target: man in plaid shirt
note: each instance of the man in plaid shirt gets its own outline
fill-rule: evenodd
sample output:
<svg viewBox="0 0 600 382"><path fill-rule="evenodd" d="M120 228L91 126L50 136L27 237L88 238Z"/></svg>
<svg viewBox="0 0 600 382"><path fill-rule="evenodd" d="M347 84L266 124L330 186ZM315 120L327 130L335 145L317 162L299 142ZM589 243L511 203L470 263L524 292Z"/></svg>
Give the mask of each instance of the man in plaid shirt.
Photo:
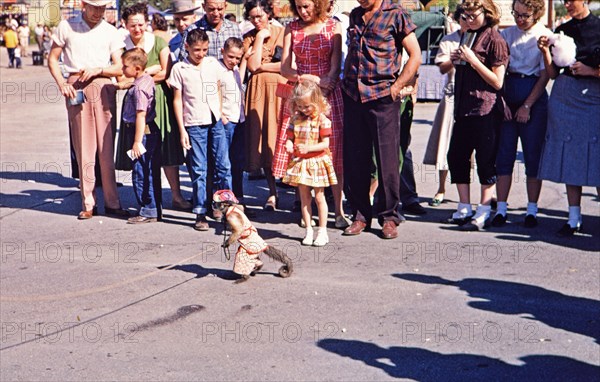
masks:
<svg viewBox="0 0 600 382"><path fill-rule="evenodd" d="M356 235L370 227L372 215L369 192L372 156L374 149L377 164L379 185L377 210L379 223L383 226L381 238L392 239L398 237L397 226L404 220L396 210L399 200L400 178L398 164L400 160L400 133L399 112L401 99L412 91L407 86L416 73L421 61L421 53L414 31L416 27L396 0L359 0L360 5L351 12L348 33L349 52L345 62L342 86L344 101L344 164L348 198L354 211L354 223L344 231L344 235ZM401 71L401 64L403 47L410 57Z"/></svg>
<svg viewBox="0 0 600 382"><path fill-rule="evenodd" d="M226 6L225 0L205 0L203 6L205 14L202 18L190 26L182 33L181 44L178 50L179 54L177 61L182 61L187 54L184 47L184 43L187 37L187 33L194 29L200 28L205 30L209 37L209 46L208 55L221 61L222 57L221 49L228 38L235 37L242 39L241 31L237 24L224 18L224 13Z"/></svg>

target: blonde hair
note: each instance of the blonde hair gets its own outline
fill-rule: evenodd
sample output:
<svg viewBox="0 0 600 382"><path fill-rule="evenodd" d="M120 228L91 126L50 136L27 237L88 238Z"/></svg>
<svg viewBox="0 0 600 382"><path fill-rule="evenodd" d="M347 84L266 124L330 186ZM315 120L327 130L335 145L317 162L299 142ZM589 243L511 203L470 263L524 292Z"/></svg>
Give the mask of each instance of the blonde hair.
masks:
<svg viewBox="0 0 600 382"><path fill-rule="evenodd" d="M297 101L310 95L310 101L315 107L317 114L329 114L330 106L327 100L324 96L318 84L311 80L304 79L296 83L292 92L292 95L290 99L290 109L293 115L297 115Z"/></svg>
<svg viewBox="0 0 600 382"><path fill-rule="evenodd" d="M464 11L473 12L483 8L484 15L488 25L492 27L499 24L500 18L500 12L499 10L492 0L466 0L461 4Z"/></svg>

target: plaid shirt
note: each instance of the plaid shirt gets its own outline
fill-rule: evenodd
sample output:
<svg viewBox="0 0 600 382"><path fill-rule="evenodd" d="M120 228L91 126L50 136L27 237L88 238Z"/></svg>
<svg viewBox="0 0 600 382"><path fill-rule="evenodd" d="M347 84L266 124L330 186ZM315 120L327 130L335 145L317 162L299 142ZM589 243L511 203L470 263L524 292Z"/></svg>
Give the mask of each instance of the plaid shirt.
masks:
<svg viewBox="0 0 600 382"><path fill-rule="evenodd" d="M350 15L350 25L348 29L348 39L349 49L345 64L344 77L341 85L344 92L355 101L366 102L382 98L390 95L390 88L400 74L402 50L402 40L416 29L409 16L395 0L384 0L380 8L365 25L363 18L365 11L362 7L354 8Z"/></svg>
<svg viewBox="0 0 600 382"><path fill-rule="evenodd" d="M238 25L226 19L223 20L221 27L219 31L214 30L208 23L205 15L199 20L191 25L184 31L178 48L174 49L170 44L171 51L177 56L177 62L183 61L184 58L187 58L187 52L184 45L187 38L188 32L199 28L205 30L209 38L209 43L208 56L214 57L220 60L222 57L221 49L228 38L235 37L242 39L242 35Z"/></svg>

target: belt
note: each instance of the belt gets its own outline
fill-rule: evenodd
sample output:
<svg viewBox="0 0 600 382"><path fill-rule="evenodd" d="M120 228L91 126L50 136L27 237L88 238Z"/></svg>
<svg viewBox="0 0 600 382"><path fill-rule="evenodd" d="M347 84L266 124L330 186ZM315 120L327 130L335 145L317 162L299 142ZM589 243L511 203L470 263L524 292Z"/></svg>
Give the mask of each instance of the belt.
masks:
<svg viewBox="0 0 600 382"><path fill-rule="evenodd" d="M528 75L520 73L507 72L507 76L519 78L537 78L540 76L534 75Z"/></svg>

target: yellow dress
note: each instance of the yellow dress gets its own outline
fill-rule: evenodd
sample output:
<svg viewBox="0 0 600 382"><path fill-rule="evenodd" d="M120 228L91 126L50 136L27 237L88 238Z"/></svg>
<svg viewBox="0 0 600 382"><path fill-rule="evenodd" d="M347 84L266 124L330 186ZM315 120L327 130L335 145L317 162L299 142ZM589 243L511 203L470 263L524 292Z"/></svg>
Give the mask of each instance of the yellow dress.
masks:
<svg viewBox="0 0 600 382"><path fill-rule="evenodd" d="M318 152L312 152L305 154L301 154L296 152L291 156L283 182L292 186L304 185L311 187L326 187L337 184L337 180L329 149ZM331 134L331 122L325 115L321 115L304 119L293 117L290 122L287 132L288 137L293 139L294 145L302 144L311 145L318 144L321 137L329 137Z"/></svg>

